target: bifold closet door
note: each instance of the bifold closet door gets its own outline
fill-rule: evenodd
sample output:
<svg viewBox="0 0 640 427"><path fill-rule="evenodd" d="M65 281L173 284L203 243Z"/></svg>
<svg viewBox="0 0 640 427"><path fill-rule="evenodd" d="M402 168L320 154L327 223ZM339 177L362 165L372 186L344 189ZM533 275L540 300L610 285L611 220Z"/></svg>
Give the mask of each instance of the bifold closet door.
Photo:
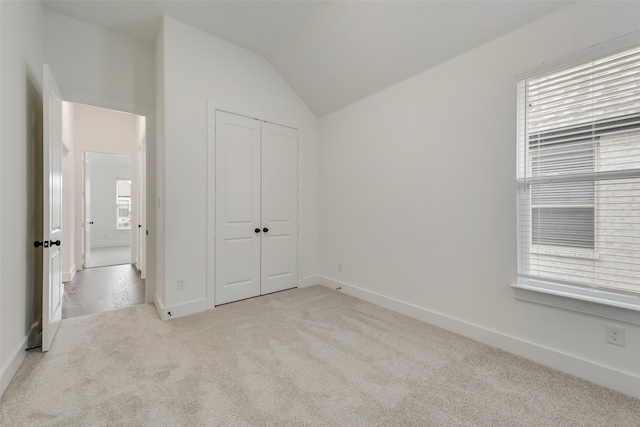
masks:
<svg viewBox="0 0 640 427"><path fill-rule="evenodd" d="M297 130L269 123L263 121L262 126L262 210L261 295L296 287L298 274L297 263L298 226L297 221L298 192L297 177Z"/></svg>
<svg viewBox="0 0 640 427"><path fill-rule="evenodd" d="M261 121L218 111L216 116L216 223L215 274L215 304L217 305L260 295L261 219Z"/></svg>
<svg viewBox="0 0 640 427"><path fill-rule="evenodd" d="M216 236L215 259L215 305L221 304L292 288L297 287L298 221L298 205L297 130L233 114L216 111Z"/></svg>

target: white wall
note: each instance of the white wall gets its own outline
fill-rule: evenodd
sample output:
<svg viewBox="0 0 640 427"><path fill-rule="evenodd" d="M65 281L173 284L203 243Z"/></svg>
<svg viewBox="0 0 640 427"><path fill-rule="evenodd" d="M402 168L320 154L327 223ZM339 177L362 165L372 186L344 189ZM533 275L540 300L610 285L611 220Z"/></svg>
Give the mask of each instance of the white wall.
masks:
<svg viewBox="0 0 640 427"><path fill-rule="evenodd" d="M517 301L509 285L516 282L516 76L580 50L640 29L640 3L583 2L575 4L321 119L320 168L320 272L326 285L345 284L343 290L402 310L478 339L633 395L640 398L640 328L626 324L627 344L625 348L605 344L605 319ZM343 263L343 272L338 272L337 264Z"/></svg>
<svg viewBox="0 0 640 427"><path fill-rule="evenodd" d="M64 101L62 105L63 110L62 115L62 138L65 149L63 155L62 172L63 170L63 217L62 240L64 243L61 248L62 258L61 257L62 279L64 282L72 280L76 272L75 255L75 174L74 128L74 111L73 104Z"/></svg>
<svg viewBox="0 0 640 427"><path fill-rule="evenodd" d="M99 98L104 98L130 104L139 104L151 107L155 105L154 70L154 50L152 46L45 9L45 58L51 67L64 98L71 100L86 99L87 95Z"/></svg>
<svg viewBox="0 0 640 427"><path fill-rule="evenodd" d="M44 13L45 61L50 65L65 100L125 111L146 116L147 166L147 204L152 207L155 203L155 130L155 52L153 46L47 10ZM155 241L156 235L155 210L148 210L147 227L150 231L147 241L147 256L148 270L145 285L147 302L151 302L155 293ZM76 246L81 237L76 235ZM77 267L82 266L76 258Z"/></svg>
<svg viewBox="0 0 640 427"><path fill-rule="evenodd" d="M121 155L125 155L134 160L137 154L138 138L138 116L113 110L95 107L87 105L74 103L74 135L75 165L75 176L79 178L75 182L75 192L79 195L82 191L82 152L90 152ZM76 221L75 229L76 245L76 265L79 270L82 264L82 221ZM107 234L107 240L100 243L107 243L110 239L107 230L107 224L99 224L95 222L92 234L99 233L102 238ZM137 171L135 162L131 162L129 174L133 186L137 185ZM81 197L76 197L76 218L82 218L82 205L83 201ZM92 216L101 214L91 209ZM92 199L98 196L93 192ZM109 221L106 219L102 219L98 222ZM132 243L132 253L135 247ZM93 169L93 163L89 168Z"/></svg>
<svg viewBox="0 0 640 427"><path fill-rule="evenodd" d="M96 161L94 155L90 164L91 206L91 218L93 222L91 233L91 248L96 248L122 246L131 246L131 230L116 230L117 221L116 202L116 180L121 179L131 179L132 175L131 170L130 158L126 159L127 165L123 166L120 159L115 158L113 163L107 163L103 155L101 161Z"/></svg>
<svg viewBox="0 0 640 427"><path fill-rule="evenodd" d="M40 2L0 2L1 16L0 58L1 66L1 84L0 115L2 119L1 138L0 193L2 197L0 232L3 238L0 244L0 392L4 391L23 359L31 337L38 333L38 325L42 309L42 250L34 249L33 240L42 240L42 110L43 14Z"/></svg>
<svg viewBox="0 0 640 427"><path fill-rule="evenodd" d="M207 213L207 149L213 149L213 140L208 144L207 121L207 101L216 108L298 128L300 152L300 209L301 277L315 283L317 279L317 119L269 63L265 58L175 20L165 17L163 30L164 56L163 60L164 122L164 161L157 172L165 177L164 201L165 227L164 265L165 283L164 305L173 309L174 317L190 310L175 307L205 301L197 310L213 305L212 292L207 293L207 224L213 228L213 212ZM176 283L178 277L185 278L186 290L177 291ZM213 278L209 277L209 287L211 291Z"/></svg>

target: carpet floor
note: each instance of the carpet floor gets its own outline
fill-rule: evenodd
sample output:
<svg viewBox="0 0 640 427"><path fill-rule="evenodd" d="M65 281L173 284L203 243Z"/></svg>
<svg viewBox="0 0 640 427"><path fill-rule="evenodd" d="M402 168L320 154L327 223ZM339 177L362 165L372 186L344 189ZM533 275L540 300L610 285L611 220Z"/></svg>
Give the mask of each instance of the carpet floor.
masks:
<svg viewBox="0 0 640 427"><path fill-rule="evenodd" d="M463 337L320 286L313 286L234 303L198 314L165 322L160 321L153 306L145 305L63 320L49 353L30 352L0 401L0 426L91 426L96 425L201 426L518 426L640 426L640 401Z"/></svg>

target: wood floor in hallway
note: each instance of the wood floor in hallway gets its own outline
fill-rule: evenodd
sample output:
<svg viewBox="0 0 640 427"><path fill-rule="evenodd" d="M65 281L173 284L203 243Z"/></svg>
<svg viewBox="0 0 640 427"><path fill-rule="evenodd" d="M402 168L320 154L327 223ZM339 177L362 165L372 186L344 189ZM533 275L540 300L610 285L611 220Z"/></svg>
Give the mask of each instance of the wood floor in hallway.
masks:
<svg viewBox="0 0 640 427"><path fill-rule="evenodd" d="M79 271L70 282L64 283L64 295L62 309L62 319L70 318L98 312L114 310L144 303L145 297L145 280L140 277L140 272L130 264L105 267L90 268Z"/></svg>

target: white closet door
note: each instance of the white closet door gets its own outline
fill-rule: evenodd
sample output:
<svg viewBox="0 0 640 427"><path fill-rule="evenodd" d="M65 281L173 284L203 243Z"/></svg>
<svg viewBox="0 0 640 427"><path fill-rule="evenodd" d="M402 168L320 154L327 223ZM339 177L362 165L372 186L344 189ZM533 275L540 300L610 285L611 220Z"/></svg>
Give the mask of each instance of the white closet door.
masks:
<svg viewBox="0 0 640 427"><path fill-rule="evenodd" d="M269 123L262 122L262 228L261 294L266 294L286 289L297 287L297 246L298 242L297 209L298 188L297 183L297 130Z"/></svg>
<svg viewBox="0 0 640 427"><path fill-rule="evenodd" d="M261 225L260 221L261 181L261 123L257 120L217 111L216 116L216 251L215 274L215 301L216 305L260 295L260 249Z"/></svg>

